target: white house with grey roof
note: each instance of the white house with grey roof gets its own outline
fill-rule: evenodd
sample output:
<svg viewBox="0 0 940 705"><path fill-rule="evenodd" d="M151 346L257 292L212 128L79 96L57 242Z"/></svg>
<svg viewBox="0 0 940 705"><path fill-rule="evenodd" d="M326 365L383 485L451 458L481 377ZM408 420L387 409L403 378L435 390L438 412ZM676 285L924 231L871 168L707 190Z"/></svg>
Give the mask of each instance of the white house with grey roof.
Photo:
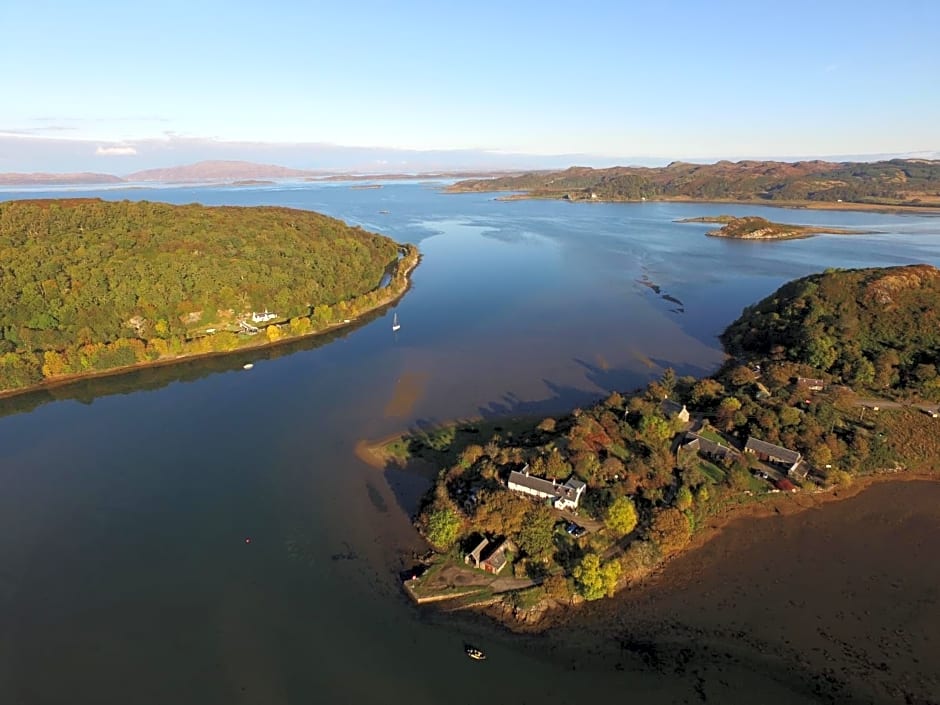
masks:
<svg viewBox="0 0 940 705"><path fill-rule="evenodd" d="M529 468L527 464L522 471L511 471L507 487L512 491L541 499L550 499L556 508L561 509L573 510L578 507L581 497L587 485L572 475L565 483L561 484L554 480L549 480L529 475Z"/></svg>

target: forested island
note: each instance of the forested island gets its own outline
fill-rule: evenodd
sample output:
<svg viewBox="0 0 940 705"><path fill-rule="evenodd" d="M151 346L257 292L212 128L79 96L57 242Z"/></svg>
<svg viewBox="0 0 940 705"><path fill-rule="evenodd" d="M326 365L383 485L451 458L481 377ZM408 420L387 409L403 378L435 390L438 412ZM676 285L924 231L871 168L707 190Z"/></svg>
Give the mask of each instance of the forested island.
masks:
<svg viewBox="0 0 940 705"><path fill-rule="evenodd" d="M682 219L675 222L682 223L692 223L697 222L722 224L721 228L707 232L708 236L734 239L751 240L781 240L805 238L820 234L864 234L868 231L843 228L795 225L771 222L761 217L753 216L736 217L727 215L707 216Z"/></svg>
<svg viewBox="0 0 940 705"><path fill-rule="evenodd" d="M276 207L214 207L90 199L62 199L0 202L0 392L25 389L41 383L202 354L219 353L322 331L395 299L405 291L410 271L418 261L417 249L317 213Z"/></svg>
<svg viewBox="0 0 940 705"><path fill-rule="evenodd" d="M730 201L757 202L768 205L798 205L802 206L908 208L940 207L940 160L895 159L870 163L810 161L794 162L756 161L720 161L714 164L672 163L665 167L615 167L604 169L573 167L563 171L542 171L491 179L462 180L447 190L454 193L472 192L517 191L523 194L509 198L555 198L573 201L632 201L655 200Z"/></svg>
<svg viewBox="0 0 940 705"><path fill-rule="evenodd" d="M481 606L509 624L539 624L552 609L604 597L641 580L691 544L693 537L728 517L815 505L884 477L936 474L940 447L940 313L940 271L928 264L884 269L834 270L795 280L744 312L721 336L730 358L713 377L677 377L670 368L646 388L629 394L613 393L603 401L559 418L483 420L406 434L373 448L388 465L436 468L436 476L415 521L435 552L404 579L406 591L417 601L444 601L450 606Z"/></svg>

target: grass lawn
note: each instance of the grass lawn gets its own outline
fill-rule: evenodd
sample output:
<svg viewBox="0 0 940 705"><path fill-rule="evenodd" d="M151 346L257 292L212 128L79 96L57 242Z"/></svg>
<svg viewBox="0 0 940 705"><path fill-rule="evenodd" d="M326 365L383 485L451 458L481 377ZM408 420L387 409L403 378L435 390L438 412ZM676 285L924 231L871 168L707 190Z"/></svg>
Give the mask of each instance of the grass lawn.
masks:
<svg viewBox="0 0 940 705"><path fill-rule="evenodd" d="M698 465L699 470L705 474L713 484L721 484L725 479L726 475L724 471L709 461L699 458Z"/></svg>
<svg viewBox="0 0 940 705"><path fill-rule="evenodd" d="M885 410L879 413L878 419L879 427L885 433L887 448L890 454L908 468L918 471L937 471L940 454L940 419L934 419L916 409L907 408Z"/></svg>
<svg viewBox="0 0 940 705"><path fill-rule="evenodd" d="M705 426L698 433L698 435L708 440L728 446L728 442L715 431L711 427Z"/></svg>

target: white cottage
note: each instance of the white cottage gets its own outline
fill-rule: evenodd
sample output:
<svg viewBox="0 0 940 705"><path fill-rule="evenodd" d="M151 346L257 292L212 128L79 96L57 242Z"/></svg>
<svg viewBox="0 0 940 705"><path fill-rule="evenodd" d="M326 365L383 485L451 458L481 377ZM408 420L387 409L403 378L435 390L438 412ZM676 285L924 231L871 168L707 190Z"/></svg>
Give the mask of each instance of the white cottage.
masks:
<svg viewBox="0 0 940 705"><path fill-rule="evenodd" d="M507 486L510 490L541 499L551 499L554 506L559 509L573 510L578 507L581 497L586 487L585 483L572 476L563 484L558 484L557 481L531 476L526 465L523 471L511 471Z"/></svg>

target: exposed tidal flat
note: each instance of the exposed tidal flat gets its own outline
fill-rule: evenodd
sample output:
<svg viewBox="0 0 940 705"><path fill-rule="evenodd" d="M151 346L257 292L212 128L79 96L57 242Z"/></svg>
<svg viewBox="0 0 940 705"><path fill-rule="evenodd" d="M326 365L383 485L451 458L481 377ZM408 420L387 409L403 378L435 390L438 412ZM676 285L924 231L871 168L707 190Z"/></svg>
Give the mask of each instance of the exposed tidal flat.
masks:
<svg viewBox="0 0 940 705"><path fill-rule="evenodd" d="M880 576L857 593L873 600L856 624L866 640L882 638L865 621L897 621L920 663L886 660L892 674L930 684L931 664L923 658L936 608L930 601L930 572L914 564L938 533L927 490L907 499L889 493L915 483L888 484L865 531L842 513L883 491L875 487L853 499L791 517L750 520L669 566L630 643L622 631L594 629L605 613L583 610L541 638L504 634L487 620L418 611L401 593L398 575L423 548L409 520L426 480L400 471L377 472L355 457L355 442L463 418L560 413L617 389L632 389L672 366L681 374L707 374L723 360L716 336L740 311L790 279L830 267L940 262L937 220L918 216L819 211L798 213L804 224L877 230L878 234L749 244L703 237L709 226L671 222L705 214L753 214L764 209L696 204L574 204L546 201L493 202L489 194L443 195L427 185L387 183L383 189L352 190L343 185L297 184L243 188L108 190L101 197L310 208L418 246L423 258L408 293L396 306L402 330L391 331L391 310L378 312L358 328L257 353L251 374L224 358L76 383L58 391L0 401L0 470L5 488L0 498L0 608L5 616L0 645L0 702L179 703L291 702L328 696L348 703L575 702L591 697L657 702L820 702L814 677L855 663L842 645L820 646L812 624L820 609L826 619L842 620L834 600L812 601L815 571L828 555L834 577ZM903 702L903 695L853 681L836 692L835 701ZM917 595L925 622L885 601L892 590ZM893 547L881 553L900 589L881 580L889 571L865 554L878 534ZM462 655L463 641L478 643L490 657L480 665ZM611 602L618 627L631 625L632 604ZM734 638L733 648L707 652L694 644ZM688 561L697 562L696 581L670 575ZM700 638L694 630L719 631L726 620L736 631ZM780 624L808 626L784 634ZM641 628L663 622L669 632Z"/></svg>

